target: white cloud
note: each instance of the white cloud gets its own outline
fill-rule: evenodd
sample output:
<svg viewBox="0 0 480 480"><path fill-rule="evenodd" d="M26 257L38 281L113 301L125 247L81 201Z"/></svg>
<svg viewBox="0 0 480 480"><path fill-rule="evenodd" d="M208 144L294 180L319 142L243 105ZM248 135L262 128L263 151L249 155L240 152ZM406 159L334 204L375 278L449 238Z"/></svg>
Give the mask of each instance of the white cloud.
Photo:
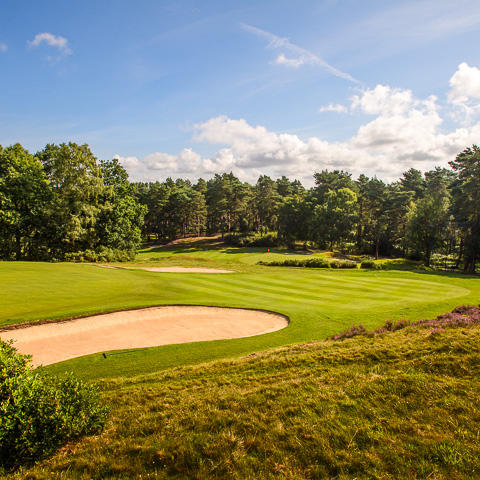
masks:
<svg viewBox="0 0 480 480"><path fill-rule="evenodd" d="M389 114L402 114L414 107L415 104L411 90L396 89L383 85L378 85L373 89L368 89L362 92L361 95L354 95L352 98L352 109L359 109L364 113L372 115Z"/></svg>
<svg viewBox="0 0 480 480"><path fill-rule="evenodd" d="M136 169L140 166L140 162L137 157L132 156L128 157L122 157L119 155L114 155L114 158L118 160L127 170L132 170L132 171Z"/></svg>
<svg viewBox="0 0 480 480"><path fill-rule="evenodd" d="M60 36L56 36L52 34L47 32L43 32L36 35L33 40L28 42L29 47L37 47L44 43L48 45L56 48L64 55L69 55L73 53L73 52L68 45L68 40L64 37Z"/></svg>
<svg viewBox="0 0 480 480"><path fill-rule="evenodd" d="M319 113L327 112L346 113L348 112L348 108L346 106L339 104L333 104L331 103L327 105L320 107L318 110Z"/></svg>
<svg viewBox="0 0 480 480"><path fill-rule="evenodd" d="M320 66L332 75L348 80L355 83L361 83L349 74L334 67L321 58L310 51L291 43L288 39L280 37L274 34L250 25L245 24L241 24L242 29L268 40L268 48L275 49L281 49L289 52L294 57L288 57L282 52L275 61L275 63L286 66L296 68L302 65L309 65Z"/></svg>
<svg viewBox="0 0 480 480"><path fill-rule="evenodd" d="M462 150L480 139L480 121L473 125L456 128L445 131L437 97L416 98L411 90L379 85L353 96L349 107L331 104L323 107L324 111L359 112L375 117L359 127L355 135L343 142L332 142L316 137L305 139L293 134L272 132L263 126L253 126L243 119L232 119L226 116L215 117L194 126L194 141L220 146L217 152L209 157L203 157L190 149L184 149L178 155L155 153L133 162L127 159L121 160L135 179L152 179L165 178L171 175L193 178L231 171L246 181L255 181L259 174L267 174L274 177L284 175L299 179L311 186L313 173L322 169L344 169L356 175L363 173L378 176L387 180L398 178L403 172L412 167L425 171L436 166L445 166ZM458 86L469 98L477 98L475 74L470 66L469 75L460 75L451 83L452 91ZM459 66L459 72L466 68Z"/></svg>
<svg viewBox="0 0 480 480"><path fill-rule="evenodd" d="M470 66L464 62L459 65L457 70L451 78L449 82L450 86L450 90L448 93L448 101L457 109L453 116L458 119L462 115L464 119L464 123L468 124L474 116L480 113L480 68Z"/></svg>
<svg viewBox="0 0 480 480"><path fill-rule="evenodd" d="M283 65L294 68L297 68L305 64L305 60L302 58L289 58L284 55L285 54L281 54L276 58L275 63L278 64Z"/></svg>
<svg viewBox="0 0 480 480"><path fill-rule="evenodd" d="M8 50L8 46L4 43L0 43L0 52L6 52Z"/></svg>

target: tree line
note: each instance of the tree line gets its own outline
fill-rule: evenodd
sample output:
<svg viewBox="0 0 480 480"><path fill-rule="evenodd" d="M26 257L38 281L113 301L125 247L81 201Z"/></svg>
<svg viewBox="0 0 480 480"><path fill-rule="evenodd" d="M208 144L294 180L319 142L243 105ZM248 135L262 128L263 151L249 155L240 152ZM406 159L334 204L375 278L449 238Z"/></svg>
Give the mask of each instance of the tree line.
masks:
<svg viewBox="0 0 480 480"><path fill-rule="evenodd" d="M222 233L230 241L251 237L251 244L294 246L297 242L310 243L321 248L383 256L399 256L423 259L427 267L435 253L450 258L456 268L462 267L467 272L473 272L480 257L480 149L474 145L458 154L449 164L450 168L436 168L423 174L418 170L412 168L405 172L398 181L386 183L376 177L370 178L362 174L356 180L347 172L339 170L329 171L325 170L314 174L315 185L307 190L298 180L292 181L285 177L275 180L263 174L254 185L241 181L231 173L217 174L207 181L200 179L194 183L184 179L173 180L169 178L165 182L137 183L136 188L139 201L147 207L143 232L144 237L162 241L175 239L180 236Z"/></svg>
<svg viewBox="0 0 480 480"><path fill-rule="evenodd" d="M4 259L57 260L77 259L87 252L86 259L99 255L118 257L131 256L142 240L168 241L182 236L221 233L227 241L248 244L280 245L313 244L320 248L375 255L420 258L429 266L433 256L440 254L450 258L455 267L473 273L480 257L480 149L475 145L462 151L449 163L450 168L436 168L423 174L412 167L397 181L386 183L375 177L360 176L354 179L350 173L338 170L314 173L315 186L306 189L299 181L282 177L275 180L265 175L260 176L254 185L241 181L232 173L217 174L209 180L168 179L163 182L129 182L127 173L117 160L98 161L87 145L68 144L48 145L34 156L18 144L0 150L0 257Z"/></svg>
<svg viewBox="0 0 480 480"><path fill-rule="evenodd" d="M129 182L127 173L117 160L98 161L87 145L68 144L48 145L34 156L19 144L0 149L0 258L10 260L65 260L81 258L85 253L88 259L94 259L100 254L107 260L120 260L130 257L140 243L142 226L146 208L137 201L134 185Z"/></svg>

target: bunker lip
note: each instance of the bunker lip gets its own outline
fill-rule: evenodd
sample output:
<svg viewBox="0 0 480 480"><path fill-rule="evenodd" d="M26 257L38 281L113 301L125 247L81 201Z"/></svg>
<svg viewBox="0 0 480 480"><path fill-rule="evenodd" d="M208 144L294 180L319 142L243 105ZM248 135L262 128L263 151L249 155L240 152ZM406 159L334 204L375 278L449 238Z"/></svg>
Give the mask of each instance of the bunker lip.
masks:
<svg viewBox="0 0 480 480"><path fill-rule="evenodd" d="M156 267L127 267L105 264L98 264L97 267L114 269L131 270L141 270L153 272L164 273L210 273L217 274L238 273L232 270L219 269L215 268L193 267L172 266Z"/></svg>
<svg viewBox="0 0 480 480"><path fill-rule="evenodd" d="M3 340L11 339L20 353L32 355L34 366L46 365L85 355L115 350L145 348L173 344L241 338L274 332L284 328L289 325L289 319L284 315L269 311L243 308L184 305L160 306L93 315L64 322L57 325L46 324L30 326L1 334Z"/></svg>
<svg viewBox="0 0 480 480"><path fill-rule="evenodd" d="M286 320L288 325L290 321L289 317L285 315L275 311L250 307L220 306L216 305L196 304L153 304L155 305L150 305L127 307L97 312L93 312L65 317L49 319L44 319L0 326L0 334L6 331L23 329L35 326L49 324L59 324L90 317L121 312L127 312L152 308L167 307L198 307L217 308L247 310L269 313L282 317Z"/></svg>

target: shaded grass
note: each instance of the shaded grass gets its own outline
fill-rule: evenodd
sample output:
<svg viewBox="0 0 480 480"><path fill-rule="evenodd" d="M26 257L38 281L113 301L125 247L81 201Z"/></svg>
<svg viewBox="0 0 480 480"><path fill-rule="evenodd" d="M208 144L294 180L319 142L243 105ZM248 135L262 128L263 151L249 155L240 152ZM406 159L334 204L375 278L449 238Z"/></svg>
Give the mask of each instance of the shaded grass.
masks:
<svg viewBox="0 0 480 480"><path fill-rule="evenodd" d="M341 342L325 341L287 347L239 359L176 369L150 375L101 382L105 399L112 408L113 416L105 433L70 445L49 461L19 472L10 478L48 479L63 478L120 479L127 478L261 479L286 478L387 479L408 478L463 479L478 478L480 471L480 327L450 328L433 336L430 329L416 326L370 338L359 337Z"/></svg>
<svg viewBox="0 0 480 480"><path fill-rule="evenodd" d="M235 247L223 244L218 236L213 238L200 240L188 239L175 245L145 248L139 251L136 258L136 263L142 263L146 265L162 265L203 266L214 263L219 267L223 266L242 271L257 271L261 269L254 266L260 261L281 261L287 259L326 258L332 252L320 251L315 251L310 255L280 248L264 247Z"/></svg>

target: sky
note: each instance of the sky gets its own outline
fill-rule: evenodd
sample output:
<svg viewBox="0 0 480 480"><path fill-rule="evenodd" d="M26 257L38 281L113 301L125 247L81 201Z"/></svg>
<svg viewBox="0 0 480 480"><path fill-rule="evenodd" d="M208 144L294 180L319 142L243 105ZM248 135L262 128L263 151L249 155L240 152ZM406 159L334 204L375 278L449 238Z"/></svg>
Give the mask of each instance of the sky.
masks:
<svg viewBox="0 0 480 480"><path fill-rule="evenodd" d="M259 175L287 176L311 186L314 171L340 169L392 181L412 167L425 171L437 166L447 166L464 147L480 143L480 2L476 0L363 0L236 0L135 0L83 0L79 2L60 0L1 0L0 13L0 146L19 142L34 153L49 143L88 143L98 159L118 158L134 180L151 181L180 177L194 179L232 171L244 181L255 182Z"/></svg>

